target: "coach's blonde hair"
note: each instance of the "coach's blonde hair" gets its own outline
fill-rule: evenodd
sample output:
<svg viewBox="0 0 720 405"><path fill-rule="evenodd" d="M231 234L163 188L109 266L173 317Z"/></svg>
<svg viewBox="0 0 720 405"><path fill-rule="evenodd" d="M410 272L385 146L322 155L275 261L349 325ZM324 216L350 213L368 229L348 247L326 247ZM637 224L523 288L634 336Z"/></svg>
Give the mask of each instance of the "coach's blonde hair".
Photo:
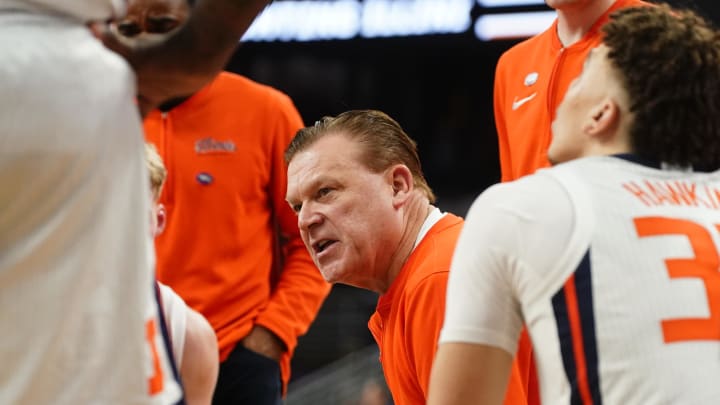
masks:
<svg viewBox="0 0 720 405"><path fill-rule="evenodd" d="M413 176L414 187L422 192L432 204L437 200L423 174L415 142L410 138L396 121L383 112L374 110L351 110L334 117L324 117L313 125L299 130L286 150L285 155L285 160L288 164L297 153L310 146L321 137L331 134L342 134L360 143L364 150L362 156L362 163L371 170L378 173L395 164L403 164L408 167Z"/></svg>

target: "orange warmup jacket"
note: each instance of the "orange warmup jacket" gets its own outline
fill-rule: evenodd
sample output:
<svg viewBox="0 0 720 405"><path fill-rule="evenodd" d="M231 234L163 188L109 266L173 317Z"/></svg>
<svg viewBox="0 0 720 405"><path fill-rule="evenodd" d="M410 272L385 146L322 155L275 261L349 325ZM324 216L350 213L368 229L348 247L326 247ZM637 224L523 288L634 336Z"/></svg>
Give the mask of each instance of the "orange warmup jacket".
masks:
<svg viewBox="0 0 720 405"><path fill-rule="evenodd" d="M147 140L156 145L168 170L168 176L160 200L167 209L167 227L156 240L158 280L170 286L192 307L204 315L216 331L222 362L254 325L261 325L272 331L286 344L288 351L281 360L282 380L287 383L290 373L290 358L300 336L306 332L330 288L312 262L299 235L296 216L286 202L286 169L283 156L285 148L303 123L291 100L278 91L232 73L221 73L215 80L183 103L166 113L155 110L144 121ZM283 246L284 260L273 256L276 225L286 242ZM282 269L276 283L271 283L273 266L282 262Z"/></svg>
<svg viewBox="0 0 720 405"><path fill-rule="evenodd" d="M638 0L618 0L596 22L582 39L569 47L564 48L557 35L557 20L544 32L516 45L502 55L497 65L494 87L494 112L498 136L502 181L511 181L531 173L540 168L549 166L547 152L551 139L551 125L557 107L562 100L571 82L581 73L584 61L589 51L600 44L602 39L601 26L607 22L611 13L621 8L649 4Z"/></svg>
<svg viewBox="0 0 720 405"><path fill-rule="evenodd" d="M380 297L376 310L369 322L369 327L380 349L380 360L386 380L396 405L425 405L427 396L430 374L444 317L447 281L453 252L464 221L453 214L446 214L428 232L412 253L387 292ZM505 405L524 405L528 402L516 361L513 368L505 401Z"/></svg>

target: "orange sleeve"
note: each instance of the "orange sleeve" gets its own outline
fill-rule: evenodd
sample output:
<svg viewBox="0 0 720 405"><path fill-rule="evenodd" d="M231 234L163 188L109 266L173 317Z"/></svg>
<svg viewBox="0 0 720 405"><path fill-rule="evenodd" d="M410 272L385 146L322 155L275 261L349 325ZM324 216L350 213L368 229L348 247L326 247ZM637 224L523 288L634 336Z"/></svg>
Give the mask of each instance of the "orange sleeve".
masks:
<svg viewBox="0 0 720 405"><path fill-rule="evenodd" d="M280 235L282 257L280 261L281 269L268 305L257 317L256 324L266 327L278 336L286 345L288 350L285 356L289 359L297 344L297 338L305 333L316 316L321 305L330 290L330 284L324 281L321 274L312 261L300 237L295 213L291 210L285 199L287 179L286 169L283 156L285 149L294 135L303 125L302 119L288 96L281 95L277 106L272 107L281 111L275 119L274 134L267 134L274 137L271 145L272 151L270 197L270 201ZM283 379L286 383L289 376L289 367L283 367Z"/></svg>
<svg viewBox="0 0 720 405"><path fill-rule="evenodd" d="M513 180L512 167L510 151L509 139L506 126L504 113L507 103L505 89L506 84L504 78L505 54L499 60L496 69L494 82L493 101L495 126L497 131L497 136L501 174L501 181L504 182Z"/></svg>

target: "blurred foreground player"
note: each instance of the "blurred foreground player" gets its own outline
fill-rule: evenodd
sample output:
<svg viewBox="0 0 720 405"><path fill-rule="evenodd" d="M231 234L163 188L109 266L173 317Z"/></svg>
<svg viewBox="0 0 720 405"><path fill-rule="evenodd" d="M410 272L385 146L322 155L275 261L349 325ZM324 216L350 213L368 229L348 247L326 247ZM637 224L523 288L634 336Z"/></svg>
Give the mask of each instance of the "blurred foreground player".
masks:
<svg viewBox="0 0 720 405"><path fill-rule="evenodd" d="M0 104L0 307L0 360L0 404L167 404L181 400L181 392L171 372L159 323L153 288L154 256L147 221L150 201L140 122L134 97L139 94L141 106L146 107L203 85L219 71L237 45L237 40L266 1L246 0L200 0L194 18L172 39L140 48L114 46L132 65L106 49L87 28L87 23L117 18L125 12L123 0L0 0L0 91L4 96Z"/></svg>

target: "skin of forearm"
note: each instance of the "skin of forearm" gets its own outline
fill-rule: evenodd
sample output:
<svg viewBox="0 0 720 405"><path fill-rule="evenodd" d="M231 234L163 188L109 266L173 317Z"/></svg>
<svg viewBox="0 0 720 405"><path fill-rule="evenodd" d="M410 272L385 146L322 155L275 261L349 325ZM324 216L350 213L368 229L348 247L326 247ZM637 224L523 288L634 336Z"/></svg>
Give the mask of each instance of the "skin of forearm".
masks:
<svg viewBox="0 0 720 405"><path fill-rule="evenodd" d="M268 4L270 0L198 0L188 21L171 36L131 45L122 45L122 41L116 38L105 38L105 44L125 57L135 70L138 82L138 104L142 115L169 99L189 96L211 81L225 66L237 47L240 39L260 11Z"/></svg>
<svg viewBox="0 0 720 405"><path fill-rule="evenodd" d="M255 18L270 1L266 0L198 0L187 22L176 35L172 36L165 45L168 52L178 52L183 61L182 69L203 81L208 75L210 78L223 69L238 45L240 39Z"/></svg>

